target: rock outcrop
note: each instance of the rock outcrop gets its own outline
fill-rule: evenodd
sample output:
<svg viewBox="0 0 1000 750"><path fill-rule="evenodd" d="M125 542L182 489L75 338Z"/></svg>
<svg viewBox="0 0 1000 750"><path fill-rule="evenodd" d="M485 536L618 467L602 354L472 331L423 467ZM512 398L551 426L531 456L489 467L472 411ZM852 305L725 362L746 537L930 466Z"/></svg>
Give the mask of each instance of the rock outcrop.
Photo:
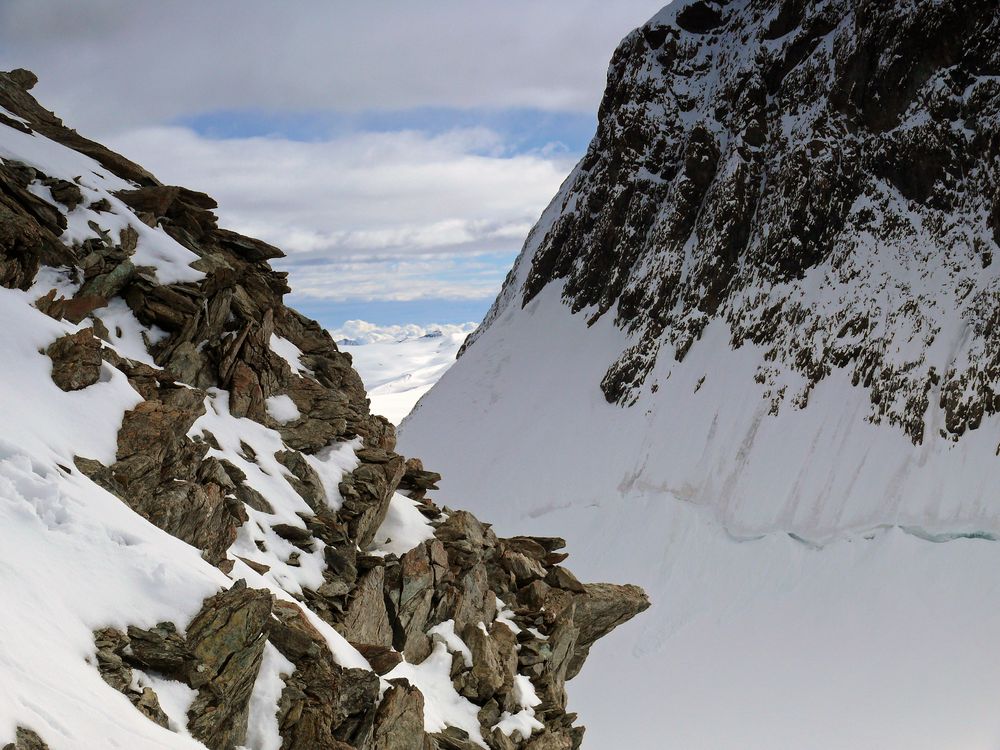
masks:
<svg viewBox="0 0 1000 750"><path fill-rule="evenodd" d="M774 410L805 407L815 384L841 369L870 395L870 420L895 425L917 445L923 441L929 406L944 410L944 424L934 430L954 441L1000 409L1000 348L991 333L1000 308L1000 282L994 262L1000 240L998 200L1000 20L994 0L818 1L677 0L623 40L611 62L595 138L532 238L474 341L511 303L525 305L550 283L563 282L563 297L574 313L585 310L590 324L609 314L632 342L608 367L601 386L608 401L628 405L660 386L648 378L658 358L684 359L712 321L725 321L733 349L750 342L767 351L756 380L769 388ZM968 333L959 356L951 351L958 326Z"/></svg>
<svg viewBox="0 0 1000 750"><path fill-rule="evenodd" d="M561 566L560 539L501 538L469 513L440 509L427 496L441 476L396 453L394 427L371 412L361 379L324 329L283 304L287 278L268 264L281 250L218 226L209 195L160 183L141 167L68 129L28 94L35 76L16 71L0 75L0 108L0 127L37 135L93 159L118 186L106 191L68 174L46 174L38 165L0 159L0 285L30 292L37 311L76 327L44 348L55 384L66 392L85 391L103 381L124 378L140 399L123 413L114 461L77 454L74 468L163 531L198 549L204 562L237 581L205 600L193 620L97 630L92 662L107 684L127 697L137 711L163 728L183 729L212 750L229 750L247 743L258 682L281 681L280 696L264 718L276 724L283 750L578 747L583 733L566 707L565 681L576 673L593 641L650 605L635 587L582 584ZM421 667L432 656L443 664L443 676L479 718L473 725L424 728L427 697L398 671ZM407 550L394 546L385 525L392 506L412 511L424 540ZM156 691L167 681L192 698L181 716ZM524 735L501 729L504 715L530 715L532 730ZM18 730L14 750L37 750L45 740L26 728ZM90 229L85 240L65 234L70 213ZM264 663L284 665L265 673Z"/></svg>

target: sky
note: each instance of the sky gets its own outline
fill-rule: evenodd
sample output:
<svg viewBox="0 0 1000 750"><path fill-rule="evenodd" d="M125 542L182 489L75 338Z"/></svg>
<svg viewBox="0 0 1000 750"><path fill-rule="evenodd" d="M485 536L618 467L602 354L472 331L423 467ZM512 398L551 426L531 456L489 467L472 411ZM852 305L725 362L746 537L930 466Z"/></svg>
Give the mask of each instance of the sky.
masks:
<svg viewBox="0 0 1000 750"><path fill-rule="evenodd" d="M492 302L526 235L592 137L610 55L622 37L655 13L667 0L539 0L310 1L216 0L210 3L112 0L1 0L0 5L0 70L27 66L41 79L33 93L71 126L144 165L165 182L208 192L219 201L220 224L281 246L288 256L274 264L290 273L291 303L332 329L353 318L384 325L477 322Z"/></svg>

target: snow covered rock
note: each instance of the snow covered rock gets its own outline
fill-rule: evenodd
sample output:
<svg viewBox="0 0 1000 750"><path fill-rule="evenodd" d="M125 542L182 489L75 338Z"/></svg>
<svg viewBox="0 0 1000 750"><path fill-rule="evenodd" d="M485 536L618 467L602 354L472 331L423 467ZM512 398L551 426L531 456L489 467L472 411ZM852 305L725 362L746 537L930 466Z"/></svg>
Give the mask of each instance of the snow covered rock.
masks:
<svg viewBox="0 0 1000 750"><path fill-rule="evenodd" d="M104 747L295 750L512 746L500 711L517 712L523 682L555 685L527 734L565 733L576 717L566 712L561 683L565 660L537 649L529 669L511 659L515 629L530 643L554 628L575 632L573 605L549 616L525 599L503 561L503 542L470 514L443 510L426 497L441 477L397 453L394 425L371 412L361 379L326 330L282 304L287 280L267 264L282 251L218 226L209 195L161 183L139 166L68 129L28 94L34 75L19 70L0 76L0 347L6 357L0 375L0 509L0 593L5 644L0 647L0 741L20 750ZM458 663L428 635L445 622L461 627L450 646L474 641L482 663ZM545 560L534 574L558 582L572 580L553 571L560 560ZM505 660L484 645L487 636L504 645Z"/></svg>

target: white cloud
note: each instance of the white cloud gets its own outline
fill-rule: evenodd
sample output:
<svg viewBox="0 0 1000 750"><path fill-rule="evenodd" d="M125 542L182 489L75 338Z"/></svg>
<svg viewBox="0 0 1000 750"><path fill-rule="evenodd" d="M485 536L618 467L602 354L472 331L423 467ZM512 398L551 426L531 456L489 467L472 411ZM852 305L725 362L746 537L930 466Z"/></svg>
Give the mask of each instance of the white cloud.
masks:
<svg viewBox="0 0 1000 750"><path fill-rule="evenodd" d="M512 256L572 165L565 156L537 153L508 156L500 135L479 128L434 135L410 132L352 134L324 142L305 142L271 138L212 140L180 127L133 130L112 140L110 145L150 169L162 180L207 192L218 200L221 224L280 246L290 256L279 264L291 273L291 284L297 295L339 300L481 299L496 294Z"/></svg>
<svg viewBox="0 0 1000 750"><path fill-rule="evenodd" d="M333 258L310 264L297 264L293 261L275 264L290 272L290 282L296 296L335 301L357 300L401 302L434 299L461 300L479 300L496 296L513 256L503 255L501 263L453 255L429 255L410 258L390 257L375 257L363 262L343 261Z"/></svg>
<svg viewBox="0 0 1000 750"><path fill-rule="evenodd" d="M353 2L346 0L303 0L288 4L262 0L219 0L182 3L157 0L5 0L0 5L0 66L28 66L40 75L39 89L45 101L87 134L102 138L114 131L171 120L197 112L252 108L274 111L404 109L415 107L530 107L550 110L595 111L603 90L608 61L619 39L646 20L667 0L503 0L452 0Z"/></svg>

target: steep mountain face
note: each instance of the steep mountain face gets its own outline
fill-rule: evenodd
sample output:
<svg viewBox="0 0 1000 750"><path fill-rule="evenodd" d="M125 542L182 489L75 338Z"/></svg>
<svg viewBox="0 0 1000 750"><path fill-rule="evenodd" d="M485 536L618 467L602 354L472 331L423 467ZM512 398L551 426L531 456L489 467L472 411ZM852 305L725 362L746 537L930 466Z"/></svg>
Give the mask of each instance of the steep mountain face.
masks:
<svg viewBox="0 0 1000 750"><path fill-rule="evenodd" d="M991 647L984 630L942 612L965 608L982 622L997 622L998 608L977 600L976 590L993 590L1000 527L996 489L1000 412L1000 284L994 259L1000 240L1000 9L995 1L677 0L623 40L612 59L594 141L532 231L493 308L450 369L401 426L401 448L418 452L447 476L442 490L491 515L506 532L557 525L589 554L582 566L603 566L646 586L660 605L640 629L614 635L619 675L661 699L609 700L587 679L577 692L598 742L613 742L612 727L655 712L663 730L654 740L634 732L631 747L887 747L986 746L998 736L981 696L1000 700L1000 683L963 680ZM964 642L927 667L916 690L902 639L922 653L959 635ZM871 709L872 694L905 695L879 712ZM472 460L451 458L472 441L483 448ZM954 705L944 686L958 681L964 704ZM965 723L939 719L944 704Z"/></svg>
<svg viewBox="0 0 1000 750"><path fill-rule="evenodd" d="M997 273L992 263L1000 236L1000 201L997 197L1000 21L995 1L976 3L883 2L683 3L671 6L623 43L612 61L596 137L558 201L558 216L519 263L523 275L511 279L495 314L514 299L525 305L553 280L565 279L563 297L574 312L586 311L589 323L606 314L638 340L610 365L601 385L609 401L634 403L659 356L682 360L712 320L726 321L733 349L749 341L765 348L769 363L757 375L770 388L775 409L804 406L815 383L841 368L870 392L872 421L897 425L920 444L931 399L944 415L941 434L956 438L999 409L997 349L989 337L998 314ZM787 370L803 376L796 392L783 391L776 377ZM969 337L960 352L953 349L960 335Z"/></svg>
<svg viewBox="0 0 1000 750"><path fill-rule="evenodd" d="M892 448L900 460L951 465L949 456L996 452L996 441L973 435L1000 410L1000 354L994 330L1000 313L1000 283L993 257L1000 240L1000 78L1000 15L994 2L790 2L676 2L625 39L613 57L595 139L533 231L491 311L465 348L467 358L490 332L558 295L568 310L592 328L589 363L605 359L597 384L608 401L636 414L653 407L653 418L683 407L693 390L676 383L679 374L697 369L697 392L725 376L729 400L749 401L755 415L724 437L731 454L744 453L730 484L743 481L770 452L750 450L775 426L809 423L795 438L809 440L824 430L812 403L837 390L835 401L850 409L852 439L901 433L910 445ZM844 500L878 504L906 478L865 465L863 453L839 449L802 457L803 471L854 476L875 470L879 477L837 488ZM696 497L719 466L672 474L668 485ZM984 511L964 488L952 497L968 512ZM661 485L667 477L640 468L629 475Z"/></svg>
<svg viewBox="0 0 1000 750"><path fill-rule="evenodd" d="M637 587L580 583L565 567L558 537L500 538L468 512L439 509L426 495L441 477L395 452L396 431L385 418L371 414L362 381L326 331L281 303L287 280L267 265L281 250L217 226L209 195L160 183L141 167L70 130L30 96L34 75L22 70L0 74L0 309L3 313L0 418L0 584L3 642L0 646L0 742L16 750L75 748L361 749L576 748L584 733L566 709L565 681L577 674L595 641L649 605Z"/></svg>

